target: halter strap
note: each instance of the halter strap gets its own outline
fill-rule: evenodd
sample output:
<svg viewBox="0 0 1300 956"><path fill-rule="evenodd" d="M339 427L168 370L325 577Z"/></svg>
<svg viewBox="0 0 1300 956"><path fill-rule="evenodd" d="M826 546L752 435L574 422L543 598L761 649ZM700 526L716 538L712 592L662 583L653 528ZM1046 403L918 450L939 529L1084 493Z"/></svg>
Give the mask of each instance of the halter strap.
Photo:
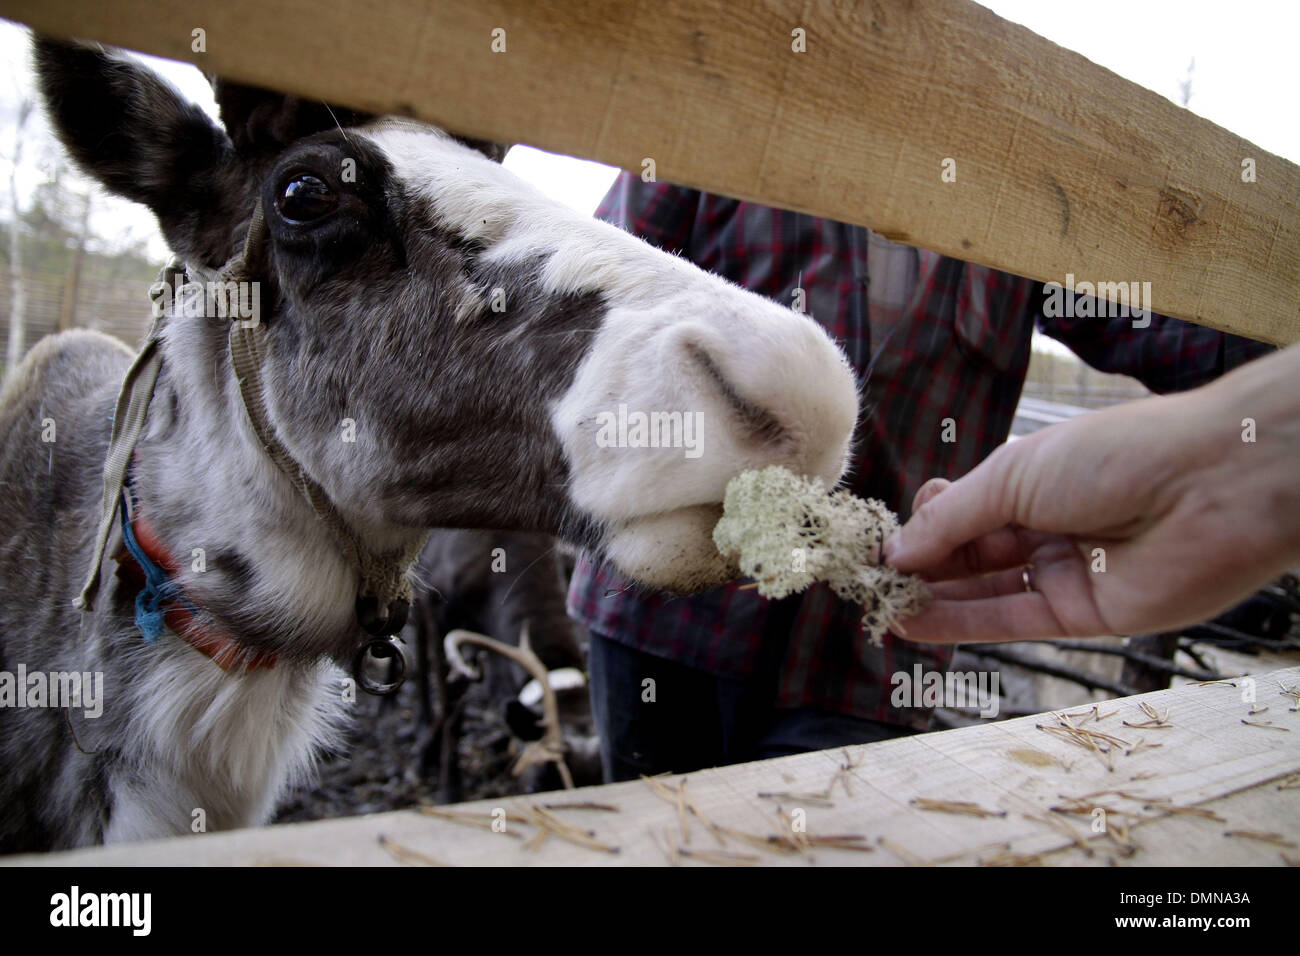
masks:
<svg viewBox="0 0 1300 956"><path fill-rule="evenodd" d="M91 565L83 588L72 604L83 612L91 611L100 582L100 571L107 543L122 497L126 474L137 441L141 433L160 369L162 360L158 345L165 323L165 312L158 304L173 279L184 275L184 267L176 258L160 271L158 281L149 289L155 317L143 346L125 375L116 403L103 473L103 494Z"/></svg>
<svg viewBox="0 0 1300 956"><path fill-rule="evenodd" d="M408 615L412 592L406 573L417 557L423 542L390 552L376 552L365 546L346 524L324 489L302 468L279 439L268 416L261 369L265 355L265 321L248 324L232 310L229 337L230 362L239 388L241 401L254 432L265 453L307 501L332 534L341 552L361 576L356 615L364 631L377 637L399 633ZM165 323L165 310L158 308L158 300L185 275L184 266L176 259L163 268L150 293L154 306L155 319L143 347L125 376L118 398L104 471L104 487L100 517L91 564L84 587L73 604L83 612L92 610L107 542L122 496L127 467L141 433L163 359L158 346ZM252 266L262 254L269 239L260 199L254 210L242 253L229 261L218 273L218 282L253 282Z"/></svg>

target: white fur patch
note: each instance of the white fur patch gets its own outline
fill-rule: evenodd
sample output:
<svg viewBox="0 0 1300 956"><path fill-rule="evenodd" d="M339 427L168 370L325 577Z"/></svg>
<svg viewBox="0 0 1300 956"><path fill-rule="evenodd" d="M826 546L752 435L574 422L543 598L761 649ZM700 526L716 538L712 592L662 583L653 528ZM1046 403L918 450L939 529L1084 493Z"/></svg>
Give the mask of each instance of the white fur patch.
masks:
<svg viewBox="0 0 1300 956"><path fill-rule="evenodd" d="M240 674L227 672L169 631L159 640L148 685L134 688L135 697L125 705L131 721L122 743L125 759L147 770L150 780L144 788L116 789L106 843L192 832L195 819L203 819L206 830L222 830L264 824L284 790L307 777L319 748L336 743L345 714L334 684L343 674L327 662L300 669L286 666Z"/></svg>
<svg viewBox="0 0 1300 956"><path fill-rule="evenodd" d="M843 472L857 411L857 388L846 359L817 322L705 272L618 229L545 198L509 172L443 134L417 125L384 123L364 131L392 163L396 176L429 203L431 215L447 228L485 244L484 261L507 263L550 253L541 273L546 291L558 293L600 292L608 306L604 321L568 392L552 408L552 423L569 460L572 502L610 527L609 554L622 569L648 583L687 589L725 580L728 573L708 536L727 482L742 470L778 464L834 484ZM698 456L688 458L679 447L611 447L597 440L601 418L621 405L635 412L697 414L704 434ZM779 423L783 440L765 443L691 354L705 354L735 394Z"/></svg>

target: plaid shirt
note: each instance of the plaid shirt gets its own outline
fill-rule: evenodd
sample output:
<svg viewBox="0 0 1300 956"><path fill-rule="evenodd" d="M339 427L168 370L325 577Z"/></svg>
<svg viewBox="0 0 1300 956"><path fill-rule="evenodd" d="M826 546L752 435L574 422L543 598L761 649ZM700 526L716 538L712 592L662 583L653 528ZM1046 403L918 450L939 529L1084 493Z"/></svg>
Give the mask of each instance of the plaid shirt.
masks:
<svg viewBox="0 0 1300 956"><path fill-rule="evenodd" d="M858 496L879 498L906 518L915 491L931 476L957 479L1007 439L1025 376L1035 324L1098 369L1132 375L1159 393L1195 387L1268 350L1269 346L1154 314L1149 327L1134 330L1132 318L1048 318L1043 315L1044 289L1038 282L883 240L871 230L638 179L624 172L601 204L596 215L763 296L788 305L797 286L805 291L806 309L842 346L858 375L862 400L847 485ZM582 555L569 592L569 613L610 639L724 678L747 679L764 666L778 670L775 706L813 708L926 729L930 711L890 707L891 675L914 668L944 670L953 648L909 643L892 635L875 648L860 629L861 610L819 586L777 602L730 586L687 597L627 589L628 579Z"/></svg>

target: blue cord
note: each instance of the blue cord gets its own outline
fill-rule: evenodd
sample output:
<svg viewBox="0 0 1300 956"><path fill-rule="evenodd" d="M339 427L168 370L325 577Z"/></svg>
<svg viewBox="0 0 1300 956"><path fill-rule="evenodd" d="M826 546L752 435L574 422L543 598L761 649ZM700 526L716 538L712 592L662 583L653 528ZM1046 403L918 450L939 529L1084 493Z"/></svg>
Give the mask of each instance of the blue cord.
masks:
<svg viewBox="0 0 1300 956"><path fill-rule="evenodd" d="M165 609L163 605L174 601L179 595L179 589L165 570L153 562L144 552L136 538L128 516L129 488L124 489L121 507L121 523L126 548L145 574L146 584L135 598L135 623L148 643L156 643L165 630Z"/></svg>

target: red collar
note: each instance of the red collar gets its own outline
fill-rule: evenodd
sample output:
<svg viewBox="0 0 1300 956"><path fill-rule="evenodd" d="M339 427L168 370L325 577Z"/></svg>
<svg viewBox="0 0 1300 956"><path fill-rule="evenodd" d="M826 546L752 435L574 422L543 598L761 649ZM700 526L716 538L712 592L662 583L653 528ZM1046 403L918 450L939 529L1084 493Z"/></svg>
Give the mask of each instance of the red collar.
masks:
<svg viewBox="0 0 1300 956"><path fill-rule="evenodd" d="M164 621L168 629L228 672L234 673L273 668L277 661L276 655L266 651L252 652L242 647L235 637L218 629L202 625L184 600L170 604L164 614ZM164 570L175 580L181 565L174 555L163 545L151 523L145 518L137 503L131 515L131 528L140 547L146 557ZM121 569L136 587L145 587L144 571L124 546L116 557Z"/></svg>

